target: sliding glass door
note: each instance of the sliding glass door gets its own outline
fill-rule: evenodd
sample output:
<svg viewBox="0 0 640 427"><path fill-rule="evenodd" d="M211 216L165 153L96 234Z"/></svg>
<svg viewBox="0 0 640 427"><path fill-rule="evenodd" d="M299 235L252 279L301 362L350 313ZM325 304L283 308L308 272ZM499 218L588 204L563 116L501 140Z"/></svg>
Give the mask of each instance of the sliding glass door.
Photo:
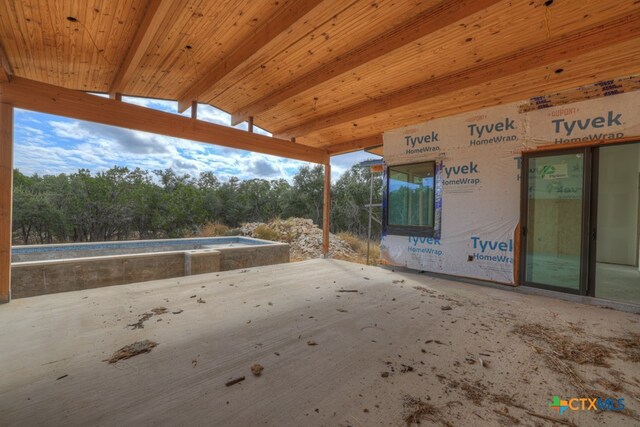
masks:
<svg viewBox="0 0 640 427"><path fill-rule="evenodd" d="M587 178L589 171L589 152L584 149L565 151L558 151L525 155L523 165L523 257L523 282L527 285L574 293L585 293L585 271L586 261L589 187Z"/></svg>
<svg viewBox="0 0 640 427"><path fill-rule="evenodd" d="M640 304L640 142L581 148L528 153L523 156L521 223L522 227L521 264L521 284L618 301Z"/></svg>

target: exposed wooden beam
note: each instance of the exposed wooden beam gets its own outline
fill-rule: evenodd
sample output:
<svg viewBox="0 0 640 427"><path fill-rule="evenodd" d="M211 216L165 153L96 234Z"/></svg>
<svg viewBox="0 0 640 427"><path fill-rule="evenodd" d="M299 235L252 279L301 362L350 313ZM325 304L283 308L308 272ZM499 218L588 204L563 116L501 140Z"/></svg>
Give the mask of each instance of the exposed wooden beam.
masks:
<svg viewBox="0 0 640 427"><path fill-rule="evenodd" d="M325 150L281 140L224 126L126 103L21 78L15 77L9 82L0 84L0 99L20 108L131 129L202 142L316 163L326 163L330 157Z"/></svg>
<svg viewBox="0 0 640 427"><path fill-rule="evenodd" d="M253 116L250 116L248 119L248 131L252 133L253 133L254 129L254 123Z"/></svg>
<svg viewBox="0 0 640 427"><path fill-rule="evenodd" d="M236 124L246 120L247 116L255 116L284 101L340 75L383 56L393 51L463 19L497 3L502 0L447 0L413 17L396 27L336 58L321 67L310 72L298 78L249 105L245 106L232 114L232 125Z"/></svg>
<svg viewBox="0 0 640 427"><path fill-rule="evenodd" d="M181 113L186 110L193 100L199 100L200 96L212 89L222 78L248 60L261 49L322 2L322 0L296 0L287 3L279 12L259 28L243 43L227 57L210 70L200 79L183 93L178 100L178 111Z"/></svg>
<svg viewBox="0 0 640 427"><path fill-rule="evenodd" d="M192 101L191 108L191 118L193 119L197 119L197 114L198 116L197 110L198 112L198 105L197 101Z"/></svg>
<svg viewBox="0 0 640 427"><path fill-rule="evenodd" d="M118 70L109 90L109 93L124 92L134 72L139 65L166 17L168 16L178 2L177 0L149 0L146 12L126 55Z"/></svg>
<svg viewBox="0 0 640 427"><path fill-rule="evenodd" d="M358 119L415 103L427 101L431 98L485 83L559 61L570 59L589 52L634 39L640 36L640 11L585 29L551 39L522 50L487 61L468 68L428 80L338 111L333 112L293 127L273 132L276 136L282 139L306 135L315 131L344 123L357 121Z"/></svg>
<svg viewBox="0 0 640 427"><path fill-rule="evenodd" d="M0 45L0 82L4 82L9 81L12 75L13 75L13 71L1 42Z"/></svg>
<svg viewBox="0 0 640 427"><path fill-rule="evenodd" d="M350 152L362 150L368 148L383 145L383 139L382 134L378 134L372 136L326 146L327 150L331 156L335 155L342 154Z"/></svg>
<svg viewBox="0 0 640 427"><path fill-rule="evenodd" d="M111 92L113 93L109 93L109 98L118 101L122 101L122 94L119 92Z"/></svg>
<svg viewBox="0 0 640 427"><path fill-rule="evenodd" d="M13 106L3 100L0 103L0 303L8 302L10 298L11 260L12 232L12 209L13 179Z"/></svg>
<svg viewBox="0 0 640 427"><path fill-rule="evenodd" d="M330 244L330 214L331 208L330 204L331 200L330 194L331 188L331 167L330 162L326 162L324 166L324 177L323 200L323 247L322 251L324 256L327 257L329 253Z"/></svg>

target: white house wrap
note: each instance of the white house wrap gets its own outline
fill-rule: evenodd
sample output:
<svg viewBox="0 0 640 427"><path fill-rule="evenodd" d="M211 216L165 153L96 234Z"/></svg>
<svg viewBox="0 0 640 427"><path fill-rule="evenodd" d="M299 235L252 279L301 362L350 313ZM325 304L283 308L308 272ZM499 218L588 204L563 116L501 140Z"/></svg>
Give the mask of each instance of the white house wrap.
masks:
<svg viewBox="0 0 640 427"><path fill-rule="evenodd" d="M514 233L520 217L520 163L522 151L541 145L573 143L593 140L618 138L640 135L640 90L626 93L604 92L605 96L578 102L534 110L530 108L538 99L509 104L430 121L419 125L397 129L384 133L384 161L387 166L406 164L435 160L438 168L436 180L436 195L441 189L441 200L436 200L436 218L440 217L440 229L434 238L382 234L382 257L388 263L413 269L481 279L510 284L514 283ZM563 170L559 167L552 178L562 178ZM571 192L569 181L564 187L557 190Z"/></svg>

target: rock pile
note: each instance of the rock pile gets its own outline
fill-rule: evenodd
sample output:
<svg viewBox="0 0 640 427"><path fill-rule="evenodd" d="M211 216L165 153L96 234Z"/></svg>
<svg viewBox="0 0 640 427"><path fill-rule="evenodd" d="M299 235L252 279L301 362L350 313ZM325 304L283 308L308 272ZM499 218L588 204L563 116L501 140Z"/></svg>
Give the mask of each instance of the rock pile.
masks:
<svg viewBox="0 0 640 427"><path fill-rule="evenodd" d="M240 229L241 235L262 239L279 241L290 244L290 255L292 261L299 260L317 258L322 257L322 230L309 219L297 218L292 218L285 220L275 219L267 223L247 223L242 225ZM335 235L330 233L329 255L331 258L344 259L355 259L359 256L347 243Z"/></svg>

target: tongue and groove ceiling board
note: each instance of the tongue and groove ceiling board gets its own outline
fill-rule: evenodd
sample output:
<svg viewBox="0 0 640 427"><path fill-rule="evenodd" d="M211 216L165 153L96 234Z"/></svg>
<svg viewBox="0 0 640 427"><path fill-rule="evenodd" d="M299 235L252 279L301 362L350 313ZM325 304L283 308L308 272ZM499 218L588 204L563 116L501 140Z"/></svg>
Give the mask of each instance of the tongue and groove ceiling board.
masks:
<svg viewBox="0 0 640 427"><path fill-rule="evenodd" d="M435 118L541 95L617 77L640 74L640 2L632 0L346 0L0 0L0 56L6 56L2 70L19 77L71 89L182 101L183 108L194 100L213 105L244 121L252 113L256 125L285 138L296 137L296 143L320 147L332 153L379 143L382 131ZM538 55L531 48L541 48L575 34L550 56ZM484 63L495 68L490 76L480 76ZM416 87L425 95L406 96ZM432 83L441 90L424 91ZM599 38L592 47L586 37Z"/></svg>

